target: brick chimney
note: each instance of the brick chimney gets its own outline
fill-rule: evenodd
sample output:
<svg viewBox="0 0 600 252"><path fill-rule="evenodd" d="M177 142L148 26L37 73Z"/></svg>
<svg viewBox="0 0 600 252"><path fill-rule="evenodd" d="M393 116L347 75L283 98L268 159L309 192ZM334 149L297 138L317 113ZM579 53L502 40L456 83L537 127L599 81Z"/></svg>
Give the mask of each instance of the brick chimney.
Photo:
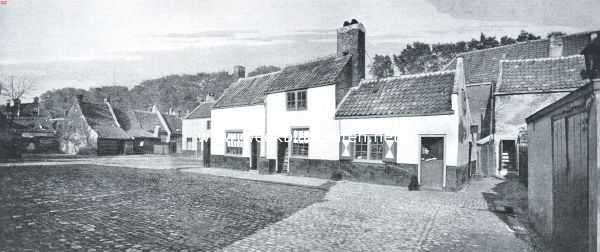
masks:
<svg viewBox="0 0 600 252"><path fill-rule="evenodd" d="M78 102L82 102L84 97L84 95L83 94L80 94L76 95L76 98Z"/></svg>
<svg viewBox="0 0 600 252"><path fill-rule="evenodd" d="M235 65L233 69L233 74L232 74L234 79L236 80L241 78L245 78L246 76L245 67L240 65Z"/></svg>
<svg viewBox="0 0 600 252"><path fill-rule="evenodd" d="M155 104L155 106L154 104L151 108L151 112L155 113L158 112L158 105Z"/></svg>
<svg viewBox="0 0 600 252"><path fill-rule="evenodd" d="M352 86L357 86L362 78L363 80L365 76L365 59L366 53L365 42L366 31L364 25L353 18L350 22L346 21L342 27L337 29L337 56L352 55Z"/></svg>
<svg viewBox="0 0 600 252"><path fill-rule="evenodd" d="M562 34L559 32L553 32L548 35L549 37L550 43L549 56L552 57L561 57L563 54L563 45Z"/></svg>

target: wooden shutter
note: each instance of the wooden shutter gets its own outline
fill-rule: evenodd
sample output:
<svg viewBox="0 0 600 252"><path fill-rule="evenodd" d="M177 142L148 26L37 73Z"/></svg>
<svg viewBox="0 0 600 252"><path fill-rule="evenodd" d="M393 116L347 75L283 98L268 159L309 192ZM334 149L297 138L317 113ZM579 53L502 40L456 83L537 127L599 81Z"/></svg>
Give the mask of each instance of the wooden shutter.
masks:
<svg viewBox="0 0 600 252"><path fill-rule="evenodd" d="M339 148L339 159L342 160L353 160L354 156L354 142L352 137L348 136L342 136L340 137Z"/></svg>
<svg viewBox="0 0 600 252"><path fill-rule="evenodd" d="M387 136L384 140L384 146L383 161L386 162L394 162L394 164L397 160L397 144L396 137Z"/></svg>

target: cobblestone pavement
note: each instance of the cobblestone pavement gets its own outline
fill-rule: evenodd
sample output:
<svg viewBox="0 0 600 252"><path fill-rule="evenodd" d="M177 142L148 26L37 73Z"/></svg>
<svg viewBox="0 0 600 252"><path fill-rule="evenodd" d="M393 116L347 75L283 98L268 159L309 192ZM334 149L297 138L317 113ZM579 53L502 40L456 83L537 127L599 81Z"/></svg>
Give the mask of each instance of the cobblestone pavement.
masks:
<svg viewBox="0 0 600 252"><path fill-rule="evenodd" d="M326 192L322 190L243 180L166 170L135 169L86 165L62 165L58 166L24 166L0 167L0 251L187 251L210 251L224 247L290 215L294 212L322 199Z"/></svg>
<svg viewBox="0 0 600 252"><path fill-rule="evenodd" d="M0 167L19 166L46 165L79 164L101 165L105 166L124 167L134 168L155 169L173 169L196 168L203 166L201 159L190 157L163 155L125 155L121 156L110 156L88 157L64 158L36 159L30 159L23 162L9 163L0 163Z"/></svg>
<svg viewBox="0 0 600 252"><path fill-rule="evenodd" d="M291 176L279 174L260 174L256 171L244 171L228 169L218 168L192 168L190 169L183 169L179 171L204 174L218 176L230 177L234 178L258 181L278 183L284 184L304 186L313 187L319 187L323 185L329 181L324 179L296 176Z"/></svg>
<svg viewBox="0 0 600 252"><path fill-rule="evenodd" d="M236 242L223 250L228 251L530 251L529 242L517 238L506 224L493 213L487 210L487 204L481 192L489 192L498 181L494 179L484 179L480 181L473 181L471 185L459 193L422 191L410 192L403 188L350 182L340 182L330 190L326 197L326 201L314 204L277 223L273 224L242 240Z"/></svg>

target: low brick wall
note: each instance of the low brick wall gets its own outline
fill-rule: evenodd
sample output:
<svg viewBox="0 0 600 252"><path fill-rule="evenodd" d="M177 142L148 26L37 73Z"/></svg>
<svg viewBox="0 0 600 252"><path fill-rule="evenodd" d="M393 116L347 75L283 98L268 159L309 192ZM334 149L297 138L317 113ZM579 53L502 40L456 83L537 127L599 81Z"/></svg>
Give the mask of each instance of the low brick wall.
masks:
<svg viewBox="0 0 600 252"><path fill-rule="evenodd" d="M328 179L332 176L333 172L339 168L339 161L335 160L329 160L307 159L290 158L289 163L290 170L289 173L290 175L312 177Z"/></svg>
<svg viewBox="0 0 600 252"><path fill-rule="evenodd" d="M408 186L411 176L416 176L418 167L416 164L381 163L354 162L352 161L340 161L342 170L344 173L344 179L362 182L366 182L389 185Z"/></svg>
<svg viewBox="0 0 600 252"><path fill-rule="evenodd" d="M247 171L250 167L249 158L245 157L240 157L220 155L211 155L211 160L210 167L224 168Z"/></svg>

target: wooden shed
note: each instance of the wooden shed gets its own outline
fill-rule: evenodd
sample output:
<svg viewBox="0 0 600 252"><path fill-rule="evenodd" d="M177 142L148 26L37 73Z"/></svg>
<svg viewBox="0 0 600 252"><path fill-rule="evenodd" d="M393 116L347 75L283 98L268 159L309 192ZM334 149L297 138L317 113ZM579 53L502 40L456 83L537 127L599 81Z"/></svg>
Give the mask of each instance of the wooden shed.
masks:
<svg viewBox="0 0 600 252"><path fill-rule="evenodd" d="M598 113L600 106L598 99L600 92L600 79L596 79L559 100L544 108L527 118L528 137L529 147L528 174L529 184L528 188L529 206L529 214L535 228L546 240L551 241L555 251L598 251L598 196L598 171L600 167L598 163L598 153L599 120Z"/></svg>

